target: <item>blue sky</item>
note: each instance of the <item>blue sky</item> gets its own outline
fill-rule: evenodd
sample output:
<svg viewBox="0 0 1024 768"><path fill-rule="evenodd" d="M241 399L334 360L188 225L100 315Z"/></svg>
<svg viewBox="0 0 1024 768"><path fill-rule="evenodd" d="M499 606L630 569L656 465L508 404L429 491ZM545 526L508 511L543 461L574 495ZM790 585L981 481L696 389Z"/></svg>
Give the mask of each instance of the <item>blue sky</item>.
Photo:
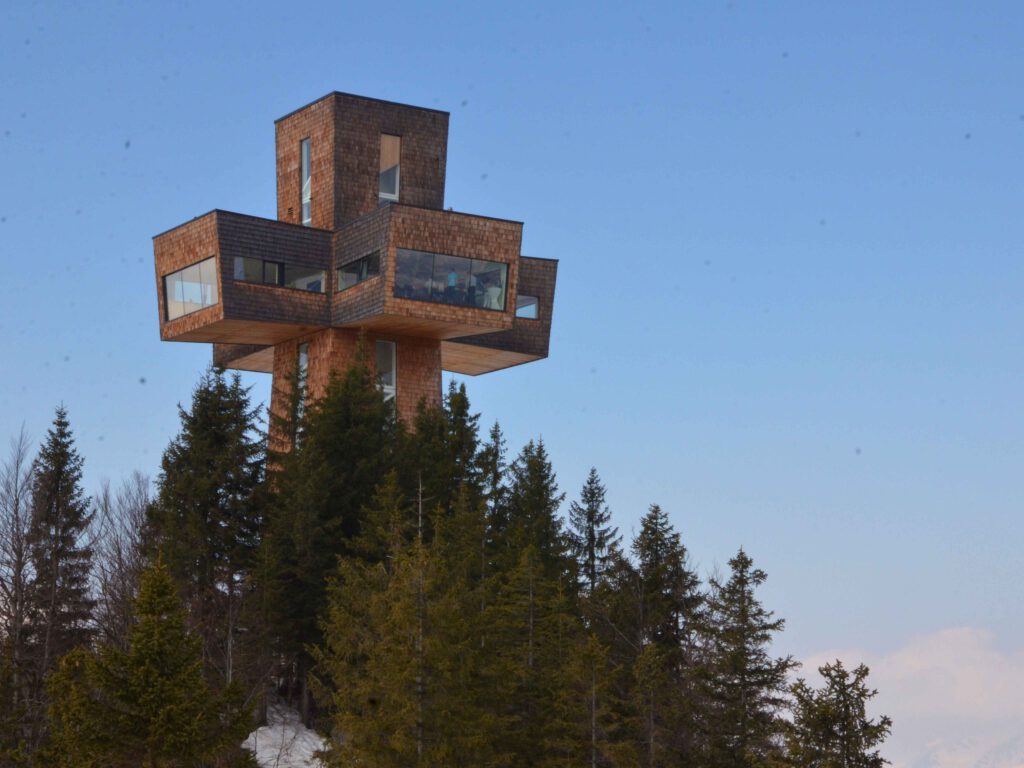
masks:
<svg viewBox="0 0 1024 768"><path fill-rule="evenodd" d="M621 527L627 532L652 501L668 509L702 571L721 565L743 544L769 575L764 600L789 622L778 648L802 657L833 646L884 654L915 636L961 625L993 633L997 647L1016 648L1024 631L1019 578L1024 420L1022 151L1024 147L1023 11L1014 3L608 3L8 3L0 17L0 440L24 425L38 438L63 400L87 461L89 488L139 469L152 474L177 425L177 410L210 358L208 346L159 343L151 236L212 208L275 216L273 120L334 89L451 111L446 206L525 222L524 254L561 259L550 359L465 382L484 424L500 419L514 448L542 434L570 497L596 464ZM267 378L251 376L257 400L270 391Z"/></svg>

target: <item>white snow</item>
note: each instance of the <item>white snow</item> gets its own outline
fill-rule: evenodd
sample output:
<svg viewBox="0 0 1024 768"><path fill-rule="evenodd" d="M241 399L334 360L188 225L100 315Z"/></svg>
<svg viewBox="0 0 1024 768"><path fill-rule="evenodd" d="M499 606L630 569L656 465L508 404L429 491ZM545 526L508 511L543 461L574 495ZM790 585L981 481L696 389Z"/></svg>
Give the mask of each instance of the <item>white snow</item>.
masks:
<svg viewBox="0 0 1024 768"><path fill-rule="evenodd" d="M322 736L304 726L298 713L294 710L278 703L271 703L268 708L268 725L259 728L248 736L241 746L254 753L257 762L261 768L322 768L323 763L314 756L316 752L324 749L326 745Z"/></svg>

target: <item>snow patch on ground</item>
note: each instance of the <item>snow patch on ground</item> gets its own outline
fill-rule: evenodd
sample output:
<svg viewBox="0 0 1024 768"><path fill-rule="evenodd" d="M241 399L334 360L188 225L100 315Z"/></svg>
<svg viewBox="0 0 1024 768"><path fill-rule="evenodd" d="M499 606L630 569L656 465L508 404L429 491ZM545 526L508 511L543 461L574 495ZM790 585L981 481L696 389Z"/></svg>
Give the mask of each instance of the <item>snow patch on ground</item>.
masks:
<svg viewBox="0 0 1024 768"><path fill-rule="evenodd" d="M257 762L261 768L322 768L323 763L314 756L316 752L327 747L324 739L314 731L305 727L296 711L283 705L275 703L269 706L267 716L268 724L251 733L241 746L254 753Z"/></svg>

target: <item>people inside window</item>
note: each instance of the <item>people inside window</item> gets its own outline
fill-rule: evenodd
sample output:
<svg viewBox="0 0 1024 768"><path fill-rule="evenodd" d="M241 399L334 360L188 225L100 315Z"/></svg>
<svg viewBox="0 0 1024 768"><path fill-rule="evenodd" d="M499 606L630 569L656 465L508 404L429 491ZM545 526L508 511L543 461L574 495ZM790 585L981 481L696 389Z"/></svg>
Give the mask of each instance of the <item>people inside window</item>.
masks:
<svg viewBox="0 0 1024 768"><path fill-rule="evenodd" d="M508 265L503 263L398 248L396 256L395 297L503 311L505 307Z"/></svg>

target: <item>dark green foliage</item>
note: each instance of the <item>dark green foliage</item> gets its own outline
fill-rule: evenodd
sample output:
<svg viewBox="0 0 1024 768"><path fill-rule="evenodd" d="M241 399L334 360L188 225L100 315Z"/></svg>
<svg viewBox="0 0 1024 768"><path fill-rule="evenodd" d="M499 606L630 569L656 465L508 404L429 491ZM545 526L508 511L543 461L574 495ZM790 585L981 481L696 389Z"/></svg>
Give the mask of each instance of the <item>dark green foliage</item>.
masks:
<svg viewBox="0 0 1024 768"><path fill-rule="evenodd" d="M755 595L755 591L766 579L766 574L753 566L751 558L742 549L729 561L730 577L724 584L711 579L710 609L706 630L709 658L704 680L707 699L708 764L717 768L742 768L775 764L782 758L781 742L782 724L778 714L787 706L788 675L798 664L790 657L774 658L768 653L772 636L783 629L784 622L765 609Z"/></svg>
<svg viewBox="0 0 1024 768"><path fill-rule="evenodd" d="M464 384L457 387L451 382L442 407L426 407L421 403L415 422L415 430L411 440L410 468L415 482L422 482L424 500L428 508L450 511L462 486L476 487L480 473L477 464L478 430L478 416L470 413Z"/></svg>
<svg viewBox="0 0 1024 768"><path fill-rule="evenodd" d="M234 679L238 667L240 619L249 592L262 520L261 488L265 447L257 431L257 411L251 407L248 393L236 375L229 378L220 370L210 369L194 389L190 410L179 407L181 431L164 452L155 500L148 513L148 536L151 553L159 550L187 606L189 620L202 639L203 653L216 677L227 683Z"/></svg>
<svg viewBox="0 0 1024 768"><path fill-rule="evenodd" d="M686 550L664 511L657 505L652 505L641 520L640 529L631 545L635 565L618 563L612 572L620 594L614 597L616 621L633 641L627 657L631 671L629 697L632 707L628 717L641 765L649 768L695 761L699 740L700 707L696 693L697 663L695 648L703 601L698 576L689 568Z"/></svg>
<svg viewBox="0 0 1024 768"><path fill-rule="evenodd" d="M44 677L64 654L89 641L92 634L90 621L94 603L88 591L92 552L85 539L92 516L88 500L81 488L83 461L76 449L65 409L61 406L33 465L32 518L27 537L32 574L28 587L27 644L31 661L26 670L24 702L31 719L30 743L37 744L41 736L41 713L44 701L42 685Z"/></svg>
<svg viewBox="0 0 1024 768"><path fill-rule="evenodd" d="M216 370L204 375L163 462L158 496L146 513L145 540L154 566L145 573L137 603L133 599L141 564L119 554L140 549L132 535L98 544L104 565L97 580L108 602L98 614L107 644L90 648L89 548L82 543L90 508L78 485L82 468L62 409L34 467L32 527L28 611L11 611L15 564L9 552L0 561L7 614L0 628L0 766L240 766L252 763L237 746L251 726L241 696L259 707L276 693L299 706L304 721L330 732L327 760L333 766L483 768L746 768L790 765L817 768L882 768L877 748L890 730L889 718L866 719L866 669L826 665L822 690L786 682L795 662L770 656L770 641L784 626L756 597L765 576L742 550L729 562L730 578L703 586L667 513L655 504L643 515L629 548L622 548L597 471L592 469L564 524L556 477L543 442L531 440L509 464L499 426L482 442L463 387L450 387L440 407L420 407L413 434L406 434L379 390L361 344L356 365L330 380L321 398L291 412L296 445L267 459L245 388ZM100 495L100 512L116 505L109 493Z"/></svg>
<svg viewBox="0 0 1024 768"><path fill-rule="evenodd" d="M275 458L277 465L271 476L272 491L260 578L261 600L265 608L265 628L273 651L293 663L292 671L282 670L290 686L299 687L297 696L306 720L309 714L305 684L309 663L307 647L321 643L320 622L325 613L327 578L335 572L338 556L355 554L354 543L362 532L363 509L369 504L381 479L395 466L401 438L401 426L395 422L393 405L383 400L361 347L356 364L341 376L332 376L322 397L307 407L302 420L302 439L290 452ZM374 537L372 530L365 542Z"/></svg>
<svg viewBox="0 0 1024 768"><path fill-rule="evenodd" d="M793 699L793 717L786 729L786 740L790 764L803 768L881 768L888 762L881 757L878 748L890 733L892 722L886 715L870 720L866 713L866 705L878 692L865 684L870 670L862 664L851 671L846 670L839 659L833 664L826 664L818 669L826 684L820 689L811 688L802 678L790 688Z"/></svg>
<svg viewBox="0 0 1024 768"><path fill-rule="evenodd" d="M437 519L436 534L429 546L422 540L422 506L400 496L394 474L388 476L366 518L381 521L383 556L373 563L359 557L343 559L331 588L328 618L324 626L325 646L318 658L319 697L334 709L333 725L346 739L332 747L331 764L342 766L493 766L497 739L496 720L481 705L492 692L483 687L482 618L478 604L477 541L484 517L482 508L467 506L466 494L459 495L451 520Z"/></svg>
<svg viewBox="0 0 1024 768"><path fill-rule="evenodd" d="M569 511L569 541L576 563L580 588L587 594L593 594L599 581L603 578L610 558L621 541L617 528L611 525L611 512L605 502L606 490L602 484L595 468L591 468L589 475L581 491L579 503L572 501Z"/></svg>
<svg viewBox="0 0 1024 768"><path fill-rule="evenodd" d="M570 572L567 544L557 512L565 496L558 489L555 475L542 440L535 442L530 440L509 468L510 478L508 496L508 530L506 534L512 551L517 554L532 545L547 577L559 577ZM521 564L514 559L505 565L515 567Z"/></svg>
<svg viewBox="0 0 1024 768"><path fill-rule="evenodd" d="M130 635L127 652L109 644L96 653L81 648L65 656L49 681L51 738L43 757L45 764L73 768L116 768L132 766L175 767L218 764L231 758L248 729L248 715L234 686L221 695L212 694L203 675L200 639L187 630L185 613L168 569L160 562L144 573L136 606L137 622Z"/></svg>

